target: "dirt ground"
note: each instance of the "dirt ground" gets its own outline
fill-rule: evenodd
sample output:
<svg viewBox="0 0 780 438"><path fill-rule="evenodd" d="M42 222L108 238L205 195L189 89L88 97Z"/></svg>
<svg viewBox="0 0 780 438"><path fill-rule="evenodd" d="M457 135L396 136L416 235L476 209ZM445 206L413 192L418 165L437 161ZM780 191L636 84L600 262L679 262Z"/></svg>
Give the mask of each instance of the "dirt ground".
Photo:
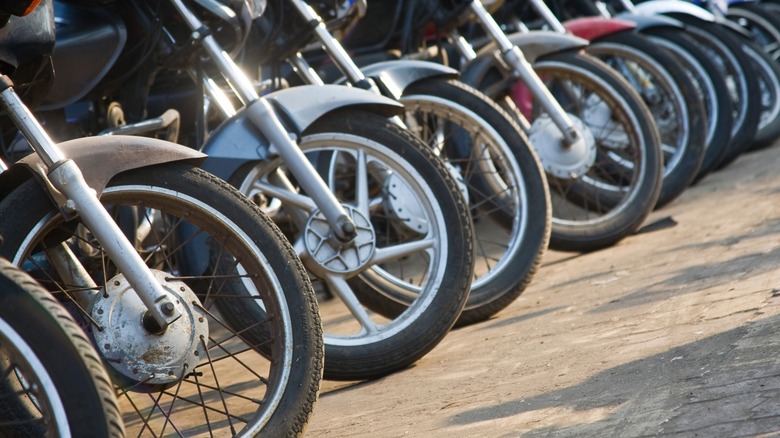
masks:
<svg viewBox="0 0 780 438"><path fill-rule="evenodd" d="M412 368L372 382L325 382L307 435L314 437L424 437L607 436L780 436L780 335L780 254L780 146L746 154L721 171L709 175L667 207L653 213L641 231L609 249L586 254L548 252L531 286L519 299L493 319L451 332L444 341Z"/></svg>

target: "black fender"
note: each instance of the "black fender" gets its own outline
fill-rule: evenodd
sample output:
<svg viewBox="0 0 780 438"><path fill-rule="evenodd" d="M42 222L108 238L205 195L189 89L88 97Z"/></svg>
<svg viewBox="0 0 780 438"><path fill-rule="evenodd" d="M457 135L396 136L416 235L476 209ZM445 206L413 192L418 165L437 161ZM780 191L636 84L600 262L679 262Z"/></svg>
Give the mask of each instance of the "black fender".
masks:
<svg viewBox="0 0 780 438"><path fill-rule="evenodd" d="M297 137L319 118L335 110L350 107L355 107L387 117L397 116L403 112L403 105L394 100L364 90L338 85L304 85L273 92L263 97L269 101L292 135ZM201 166L206 170L224 179L228 180L240 166L248 161L268 159L270 144L251 120L251 112L260 110L257 102L243 109L220 125L209 137L201 150L209 156Z"/></svg>
<svg viewBox="0 0 780 438"><path fill-rule="evenodd" d="M361 72L367 77L372 78L384 95L397 100L403 95L404 90L413 84L425 79L434 78L459 78L459 73L456 69L429 61L411 60L392 60L375 63L361 68ZM346 78L342 77L336 83L341 84L346 83Z"/></svg>
<svg viewBox="0 0 780 438"><path fill-rule="evenodd" d="M205 158L204 154L190 148L163 140L134 136L101 136L81 138L64 142L57 145L66 157L73 160L81 170L88 185L99 194L113 177L122 172L152 165L178 161L186 161L198 166ZM31 177L37 177L47 188L59 205L64 204L65 197L53 187L47 177L48 169L37 154L32 154L22 159L0 174L0 194L3 198Z"/></svg>
<svg viewBox="0 0 780 438"><path fill-rule="evenodd" d="M581 50L589 44L587 40L572 35L549 31L535 31L530 33L516 33L508 35L511 42L520 48L528 62L532 64L541 57L555 53L572 50ZM461 80L465 83L478 88L483 78L488 71L495 68L502 72L502 76L507 78L512 76L497 50L495 42L485 46L478 51L475 59L467 63L461 70Z"/></svg>

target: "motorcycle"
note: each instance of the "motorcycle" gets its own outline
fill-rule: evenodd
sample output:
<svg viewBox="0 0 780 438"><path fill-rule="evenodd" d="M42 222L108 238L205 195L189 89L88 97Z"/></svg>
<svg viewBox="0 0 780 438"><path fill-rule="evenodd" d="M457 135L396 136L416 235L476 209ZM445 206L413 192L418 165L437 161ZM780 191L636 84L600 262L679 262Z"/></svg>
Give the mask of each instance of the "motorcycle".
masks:
<svg viewBox="0 0 780 438"><path fill-rule="evenodd" d="M535 30L545 25L559 33L570 33L588 40L587 53L597 57L621 74L639 94L650 110L661 135L664 163L663 182L656 208L663 206L677 197L691 184L698 173L705 157L706 120L703 99L697 92L695 83L669 53L638 33L636 24L622 20L600 17L587 17L561 22L543 0L519 1L504 2L500 9L492 13L497 21L510 28L519 31L527 24Z"/></svg>
<svg viewBox="0 0 780 438"><path fill-rule="evenodd" d="M472 224L457 182L433 152L390 119L404 110L399 102L359 89L336 86L305 86L279 90L260 96L254 84L230 56L239 54L254 18L244 1L217 3L199 0L188 6L179 0L160 2L134 0L86 10L58 2L62 22L82 34L59 39L53 55L55 62L78 53L95 53L103 35L119 35L107 43L111 53L95 70L106 73L100 78L92 77L85 88L78 75L60 74L56 80L65 92L54 96L80 96L46 103L52 123L65 120L65 128L110 132L147 123L145 112L161 99L170 99L181 115L180 131L189 145L209 155L201 166L239 188L280 225L310 274L342 303L338 328L325 330L325 378L352 380L376 378L412 364L439 343L457 319L466 300L473 271ZM412 305L388 319L372 315L356 296L360 294L382 294L412 301ZM109 109L121 107L126 125L112 128ZM202 110L207 104L218 106L230 117L215 120ZM68 123L68 116L81 107L87 109L81 123ZM222 86L230 88L232 101L222 91Z"/></svg>
<svg viewBox="0 0 780 438"><path fill-rule="evenodd" d="M318 391L323 364L321 329L314 292L298 257L270 220L235 189L195 166L205 155L182 146L156 139L124 136L82 138L55 144L13 88L9 76L2 76L1 107L35 152L0 173L0 233L3 237L0 254L30 274L66 307L83 327L106 368L120 400L121 416L129 433L160 435L172 430L180 434L301 434L311 414ZM12 38L4 42L4 71L31 91L50 82L36 80L50 75L49 55L55 34L50 2L45 2L49 15L43 26L25 29L46 29L40 41L21 44ZM206 265L194 264L187 249L196 244L206 250ZM58 384L39 387L51 401L62 395ZM88 400L64 400L82 411ZM58 360L57 367L67 371L76 367ZM85 383L82 377L74 375L70 384Z"/></svg>
<svg viewBox="0 0 780 438"><path fill-rule="evenodd" d="M288 84L302 82L324 86L325 81L347 82L354 87L363 87L404 103L405 111L400 121L444 160L459 181L475 223L475 255L476 269L468 299L456 325L463 325L485 320L513 302L531 281L540 263L549 240L550 226L549 196L543 170L526 137L503 110L488 97L457 80L458 71L432 62L399 59L368 63L359 67L328 29L339 26L334 20L351 20L349 13L361 10L360 2L355 2L339 16L339 10L324 8L317 10L302 0L286 0L269 3L273 11L264 15L263 22L254 22L254 31L244 49L243 65L249 70L279 72ZM378 293L358 297L373 310L389 316L398 311L391 301ZM293 66L288 75L282 71L286 64ZM272 42L275 50L262 50ZM309 39L303 37L308 31Z"/></svg>
<svg viewBox="0 0 780 438"><path fill-rule="evenodd" d="M447 59L462 58L466 63L461 66L463 80L481 90L505 107L525 129L546 172L551 196L553 214L550 247L561 250L588 251L614 244L637 229L655 205L660 189L662 168L659 136L646 107L627 83L603 63L580 52L588 43L576 37L548 32L506 35L479 2L464 1L446 2L431 1L402 3L377 1L373 19L357 23L344 41L349 50L363 51L402 47L404 53L420 56L417 47L436 46L445 35L457 53ZM489 37L478 53L458 32L458 27L473 18ZM389 23L390 31L381 32L379 38L368 38L383 21L381 17L396 17ZM433 29L432 42L426 40L425 29Z"/></svg>

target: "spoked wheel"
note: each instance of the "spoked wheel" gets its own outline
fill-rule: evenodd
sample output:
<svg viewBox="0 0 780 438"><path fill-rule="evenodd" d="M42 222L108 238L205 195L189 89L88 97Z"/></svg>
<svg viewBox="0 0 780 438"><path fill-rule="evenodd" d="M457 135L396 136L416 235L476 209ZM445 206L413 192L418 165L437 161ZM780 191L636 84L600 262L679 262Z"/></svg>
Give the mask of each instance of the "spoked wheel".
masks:
<svg viewBox="0 0 780 438"><path fill-rule="evenodd" d="M549 194L543 170L526 137L497 104L476 90L458 81L434 79L418 82L407 89L401 99L406 108L405 123L408 129L431 147L457 175L464 190L475 227L475 273L468 301L458 321L459 325L474 323L488 318L513 302L529 284L538 268L549 241L551 213L549 203ZM390 305L380 305L379 308L388 309Z"/></svg>
<svg viewBox="0 0 780 438"><path fill-rule="evenodd" d="M695 178L704 159L706 130L706 117L702 99L696 92L693 81L668 53L642 36L627 32L622 32L600 38L589 45L586 51L604 61L624 77L640 95L650 111L661 136L664 161L663 183L656 208L669 202L681 194Z"/></svg>
<svg viewBox="0 0 780 438"><path fill-rule="evenodd" d="M136 436L266 434L274 436L302 434L317 396L322 369L322 341L316 301L305 271L286 240L262 212L226 183L190 165L174 163L128 171L112 179L100 198L174 302L173 309L182 314L161 335L145 330L143 304L88 230L76 221L64 220L37 182L31 180L18 188L0 204L0 233L6 237L1 253L25 269L70 306L72 312L86 324L114 382L127 432ZM88 276L70 274L79 266Z"/></svg>
<svg viewBox="0 0 780 438"><path fill-rule="evenodd" d="M124 429L111 383L96 352L81 329L63 307L31 278L5 260L0 258L0 431L0 435L17 437L32 436L50 437L71 436L124 437Z"/></svg>
<svg viewBox="0 0 780 438"><path fill-rule="evenodd" d="M524 85L495 63L474 80L479 88L498 101L514 107L532 121L529 137L546 172L551 197L553 217L552 222L551 247L559 250L588 251L612 245L637 230L654 207L661 187L663 167L659 135L648 109L628 83L602 62L592 56L576 52L562 52L542 57L535 62L534 69L583 135L581 141L572 147L565 145L561 132Z"/></svg>
<svg viewBox="0 0 780 438"><path fill-rule="evenodd" d="M729 89L719 67L699 45L681 29L662 27L650 27L642 31L644 35L649 37L652 41L670 52L679 64L694 82L696 93L703 101L707 120L707 125L705 155L701 166L696 176L697 181L716 168L730 150L731 137L734 115L732 111L732 101Z"/></svg>
<svg viewBox="0 0 780 438"><path fill-rule="evenodd" d="M734 123L732 127L731 146L717 167L722 167L734 161L739 155L747 150L754 140L759 126L761 110L760 89L758 81L749 79L757 76L748 56L744 53L740 41L724 27L711 23L685 16L673 16L688 24L686 31L718 66L727 83L732 101L732 109L734 116Z"/></svg>
<svg viewBox="0 0 780 438"><path fill-rule="evenodd" d="M472 223L457 182L431 149L387 119L374 114L352 110L330 112L307 129L298 144L357 224L357 238L348 242L338 241L311 199L303 192L280 158L246 165L231 178L231 182L266 210L290 238L315 281L336 298L321 304L325 337L325 377L331 379L354 380L375 378L410 365L436 346L455 323L466 301L473 270ZM401 311L393 318L384 317L385 312L371 307L372 295L381 295Z"/></svg>
<svg viewBox="0 0 780 438"><path fill-rule="evenodd" d="M760 102L761 110L759 123L753 143L749 146L748 150L755 150L772 144L780 135L780 65L774 61L753 41L742 41L743 50L748 57L755 72L760 92L757 98Z"/></svg>
<svg viewBox="0 0 780 438"><path fill-rule="evenodd" d="M727 18L735 22L749 31L753 35L754 41L757 44L768 54L770 58L776 62L780 62L780 14L780 3L773 1L768 1L764 0L759 3L743 2L729 5L726 14Z"/></svg>

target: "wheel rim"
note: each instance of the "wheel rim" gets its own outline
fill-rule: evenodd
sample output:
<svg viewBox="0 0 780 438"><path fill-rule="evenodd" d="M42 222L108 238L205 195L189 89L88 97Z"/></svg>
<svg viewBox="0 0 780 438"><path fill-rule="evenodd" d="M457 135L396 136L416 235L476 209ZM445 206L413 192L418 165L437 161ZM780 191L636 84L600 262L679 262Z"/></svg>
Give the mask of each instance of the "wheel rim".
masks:
<svg viewBox="0 0 780 438"><path fill-rule="evenodd" d="M436 198L419 174L406 166L407 160L383 145L364 137L341 133L310 134L301 140L300 147L319 171L339 201L371 219L377 239L375 253L371 261L361 266L360 271L345 274L321 269L315 260L304 251L299 239L309 217L315 211L312 201L308 207L282 202L280 213L272 217L289 237L310 272L317 272L316 282L339 298L321 303L326 346L358 346L371 344L392 337L406 328L426 312L437 293L435 286L441 282L445 271L443 260L448 248L446 228L443 217L432 210ZM250 198L261 201L261 207L273 204L277 199L268 197L269 190L279 190L283 185L294 184L286 173L281 159L256 164L236 186ZM422 235L402 225L404 221L386 212L387 183L389 174L403 182L418 201L418 214L423 214L427 227ZM395 301L409 306L401 314L391 320L370 312L359 302L348 282L357 274L376 291Z"/></svg>
<svg viewBox="0 0 780 438"><path fill-rule="evenodd" d="M7 397L11 394L4 394L2 400L24 410L25 416L16 420L4 418L0 420L0 429L15 432L22 435L70 436L70 430L64 405L48 372L28 343L24 339L8 322L0 317L0 372L3 377L5 390L16 392L16 397Z"/></svg>
<svg viewBox="0 0 780 438"><path fill-rule="evenodd" d="M150 385L146 383L152 376L130 380L108 367L115 384L128 433L161 435L165 433L193 434L206 432L232 434L237 432L258 433L274 413L288 382L293 347L289 310L277 294L283 293L281 285L260 250L251 239L224 215L203 202L178 191L156 187L127 185L110 187L102 193L101 200L120 221L120 225L128 233L127 211L135 212L130 228L134 231L136 248L150 267L167 272L169 277L188 282L200 300L193 305L208 316L209 339L201 339L203 354L190 360L174 383L166 385ZM55 233L67 233L72 236L68 241L99 285L109 278L112 266L89 233L80 226L75 229L61 222L61 216L50 214L38 223L23 244L14 261L51 290L69 290L57 278L43 253L36 249L45 238ZM274 315L273 322L264 321L248 324L226 317L239 299L243 309L247 301L253 301L257 308ZM108 365L122 357L105 345L95 346ZM195 260L186 254L203 252L212 254L204 260ZM87 309L77 310L71 305L76 317L89 318ZM246 299L250 289L256 298ZM221 386L230 381L231 389ZM206 235L214 239L209 244Z"/></svg>
<svg viewBox="0 0 780 438"><path fill-rule="evenodd" d="M600 43L588 51L598 56L622 75L642 97L651 113L661 135L665 175L669 174L680 162L687 149L690 129L689 117L684 97L680 95L679 90L673 85L675 80L652 59L643 55L640 51L623 45L607 43Z"/></svg>
<svg viewBox="0 0 780 438"><path fill-rule="evenodd" d="M476 114L455 102L428 95L405 95L401 100L406 108L405 122L408 128L420 139L438 153L440 157L458 169L459 174L468 192L469 207L475 224L475 253L476 267L471 290L478 290L511 267L509 262L522 247L527 232L529 215L526 183L509 147L495 130ZM467 309L482 304L471 295ZM501 218L495 218L494 208L501 208ZM490 200L497 197L501 199L495 203Z"/></svg>
<svg viewBox="0 0 780 438"><path fill-rule="evenodd" d="M597 147L597 161L581 179L571 181L548 176L553 214L553 224L565 227L589 226L609 221L631 208L638 195L638 183L645 179L646 168L640 151L646 146L633 127L640 125L635 115L625 109L629 106L622 96L617 95L608 84L588 71L581 70L575 66L555 61L547 60L534 66L540 77L565 111L589 124L598 119L607 121L610 125L609 130L602 126L594 126L592 130ZM533 118L544 115L541 104L533 103ZM608 110L608 117L593 117ZM538 145L533 147L547 147Z"/></svg>

